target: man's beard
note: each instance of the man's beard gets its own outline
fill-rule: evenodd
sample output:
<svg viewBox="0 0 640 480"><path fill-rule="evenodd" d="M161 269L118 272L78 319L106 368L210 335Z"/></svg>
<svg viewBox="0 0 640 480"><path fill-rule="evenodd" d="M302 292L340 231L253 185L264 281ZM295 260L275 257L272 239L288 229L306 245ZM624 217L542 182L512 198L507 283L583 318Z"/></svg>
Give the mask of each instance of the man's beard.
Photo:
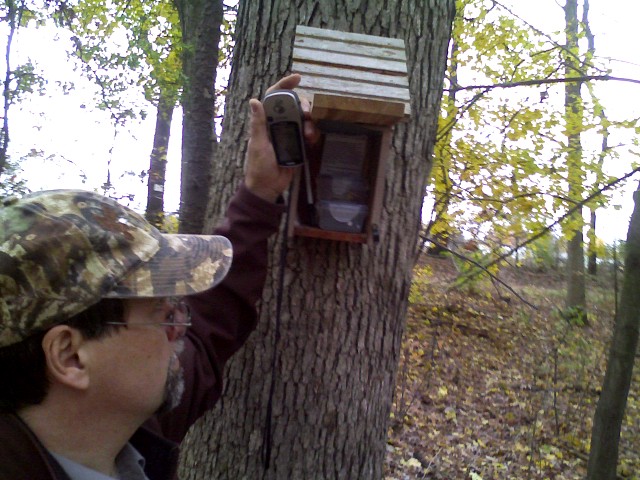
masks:
<svg viewBox="0 0 640 480"><path fill-rule="evenodd" d="M184 375L184 371L182 367L179 363L178 354L183 350L183 343L180 343L176 348L176 352L172 356L169 363L167 378L165 386L165 390L164 399L157 411L157 414L164 414L174 409L180 404L185 388Z"/></svg>

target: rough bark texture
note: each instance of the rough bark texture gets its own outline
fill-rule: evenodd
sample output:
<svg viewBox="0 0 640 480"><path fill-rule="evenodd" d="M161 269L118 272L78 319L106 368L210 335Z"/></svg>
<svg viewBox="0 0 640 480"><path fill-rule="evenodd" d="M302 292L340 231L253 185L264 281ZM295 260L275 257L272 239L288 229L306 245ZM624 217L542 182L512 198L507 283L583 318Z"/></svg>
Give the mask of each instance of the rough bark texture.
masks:
<svg viewBox="0 0 640 480"><path fill-rule="evenodd" d="M164 192L167 155L174 104L173 99L169 100L165 96L161 95L157 107L157 117L152 150L150 158L150 166L148 175L148 186L147 205L145 215L146 219L154 225L158 227L162 225L164 217Z"/></svg>
<svg viewBox="0 0 640 480"><path fill-rule="evenodd" d="M218 49L223 12L222 0L174 0L180 17L184 46L183 63L183 71L185 75L185 89L182 102L183 111L182 160L180 220L180 231L184 233L202 233L211 179L211 164L216 141L214 130L215 92L214 88L218 63Z"/></svg>
<svg viewBox="0 0 640 480"><path fill-rule="evenodd" d="M582 127L582 113L581 82L568 82L565 86L565 117L568 149L567 156L568 181L569 185L569 199L573 202L581 202L583 195L584 170L582 164L582 148L580 134ZM574 309L578 312L583 312L586 307L585 282L584 249L582 229L583 224L582 215L582 209L578 209L570 218L575 224L575 231L568 244L567 251L567 307ZM567 0L564 8L565 12L565 26L568 53L565 60L565 74L568 78L580 72L577 56L578 48L578 18L577 14L578 0Z"/></svg>
<svg viewBox="0 0 640 480"><path fill-rule="evenodd" d="M638 292L640 285L640 189L634 194L635 206L631 219L627 238L623 288L620 301L620 310L616 320L603 386L596 410L592 434L587 480L615 480L621 426L623 420L633 372L634 362L637 350L640 325L640 296Z"/></svg>
<svg viewBox="0 0 640 480"><path fill-rule="evenodd" d="M396 127L386 174L386 188L379 243L371 246L296 237L290 243L284 280L284 301L274 373L272 369L278 265L274 265L263 297L260 325L247 344L228 366L225 394L214 410L196 427L185 443L183 479L378 479L382 477L387 428L404 325L408 292L418 244L421 205L430 170L455 0L335 2L277 0L242 2L239 10L237 41L222 139L214 165L214 183L207 221L214 225L240 178L245 154L249 98L262 96L267 86L288 71L296 24L406 39L413 116L410 123ZM276 375L273 403L273 447L269 471L264 469L261 454L272 373Z"/></svg>

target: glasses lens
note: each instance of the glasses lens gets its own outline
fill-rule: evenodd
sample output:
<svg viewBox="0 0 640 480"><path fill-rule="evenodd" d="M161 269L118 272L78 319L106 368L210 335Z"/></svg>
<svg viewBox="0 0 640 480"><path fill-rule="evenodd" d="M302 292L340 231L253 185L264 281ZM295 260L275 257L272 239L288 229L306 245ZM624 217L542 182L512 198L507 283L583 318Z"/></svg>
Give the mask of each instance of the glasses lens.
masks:
<svg viewBox="0 0 640 480"><path fill-rule="evenodd" d="M185 303L183 298L179 297L173 297L169 299L169 301L173 308L172 321L176 323L183 324L189 324L191 320L191 315L189 306Z"/></svg>

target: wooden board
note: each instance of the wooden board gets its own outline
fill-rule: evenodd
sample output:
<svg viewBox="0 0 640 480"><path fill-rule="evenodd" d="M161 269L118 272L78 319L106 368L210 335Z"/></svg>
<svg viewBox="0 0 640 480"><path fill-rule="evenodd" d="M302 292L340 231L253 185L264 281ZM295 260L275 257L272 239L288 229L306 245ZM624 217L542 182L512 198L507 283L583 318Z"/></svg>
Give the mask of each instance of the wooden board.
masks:
<svg viewBox="0 0 640 480"><path fill-rule="evenodd" d="M340 80L354 80L354 73L352 69L348 68L341 68L329 65L322 65L314 63L306 63L300 62L296 64L296 73L303 75L303 81L308 77L316 77ZM358 80L371 85L377 85L385 87L392 87L399 88L405 91L405 98L409 99L408 92L409 85L407 76L389 75L382 76L377 72L358 71Z"/></svg>
<svg viewBox="0 0 640 480"><path fill-rule="evenodd" d="M295 235L330 240L346 242L359 243L364 244L369 242L367 233L351 233L323 230L318 228L297 224L293 228L293 234Z"/></svg>
<svg viewBox="0 0 640 480"><path fill-rule="evenodd" d="M318 93L313 96L311 100L312 104L311 115L314 120L318 120L347 121L357 123L365 123L375 125L392 125L403 120L405 113L405 105L400 102L393 102L386 100L380 100L332 95L322 94Z"/></svg>
<svg viewBox="0 0 640 480"><path fill-rule="evenodd" d="M292 72L302 74L302 81L298 88L299 92L307 97L312 97L316 116L329 119L379 125L389 125L407 119L411 113L404 40L300 26L298 25L294 44ZM349 99L341 102L332 99L329 106L326 102L328 98L345 97ZM398 104L402 105L403 115L398 115ZM359 104L352 99L363 99ZM318 99L325 103L319 104Z"/></svg>
<svg viewBox="0 0 640 480"><path fill-rule="evenodd" d="M313 48L301 48L294 45L293 56L294 61L332 66L347 66L353 70L376 71L382 75L406 75L406 61L403 59L399 60L381 55L371 55L359 54L355 52L343 53L332 50L325 50ZM366 50L371 53L371 48ZM356 71L353 75L357 75Z"/></svg>
<svg viewBox="0 0 640 480"><path fill-rule="evenodd" d="M343 43L352 43L373 46L383 48L390 48L399 49L405 51L404 40L398 39L361 34L324 29L313 27L298 25L296 28L296 36L323 39L327 39Z"/></svg>

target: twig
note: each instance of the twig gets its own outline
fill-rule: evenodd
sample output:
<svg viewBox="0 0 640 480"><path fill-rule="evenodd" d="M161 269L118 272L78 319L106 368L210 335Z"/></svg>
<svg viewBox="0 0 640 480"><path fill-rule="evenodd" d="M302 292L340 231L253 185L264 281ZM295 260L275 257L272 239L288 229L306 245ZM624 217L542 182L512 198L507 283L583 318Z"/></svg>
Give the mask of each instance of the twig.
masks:
<svg viewBox="0 0 640 480"><path fill-rule="evenodd" d="M632 83L640 85L640 80L628 78L605 75L583 75L585 76L559 78L539 79L535 79L495 84L483 85L456 86L447 90L450 91L484 90L483 94L492 89L501 88L513 88L523 86L539 85L550 84L567 83L591 81L595 80L600 81L616 81Z"/></svg>
<svg viewBox="0 0 640 480"><path fill-rule="evenodd" d="M581 208L587 203L611 188L632 176L640 171L640 167L637 167L626 174L607 184L591 194L582 201L567 210L565 214L522 243L517 245L500 255L484 266L478 265L484 270L510 256L516 251L535 241L543 236L556 226L562 223L565 219L569 217L576 211ZM475 273L464 275L459 282L463 283L470 279Z"/></svg>
<svg viewBox="0 0 640 480"><path fill-rule="evenodd" d="M431 239L429 241L441 249L450 253L454 256L464 261L472 264L482 270L489 275L491 279L501 284L508 290L512 293L520 300L527 305L535 310L539 311L541 309L539 307L533 304L528 301L517 292L509 285L505 282L489 271L488 268L482 265L478 262L466 256L454 251L439 243Z"/></svg>

